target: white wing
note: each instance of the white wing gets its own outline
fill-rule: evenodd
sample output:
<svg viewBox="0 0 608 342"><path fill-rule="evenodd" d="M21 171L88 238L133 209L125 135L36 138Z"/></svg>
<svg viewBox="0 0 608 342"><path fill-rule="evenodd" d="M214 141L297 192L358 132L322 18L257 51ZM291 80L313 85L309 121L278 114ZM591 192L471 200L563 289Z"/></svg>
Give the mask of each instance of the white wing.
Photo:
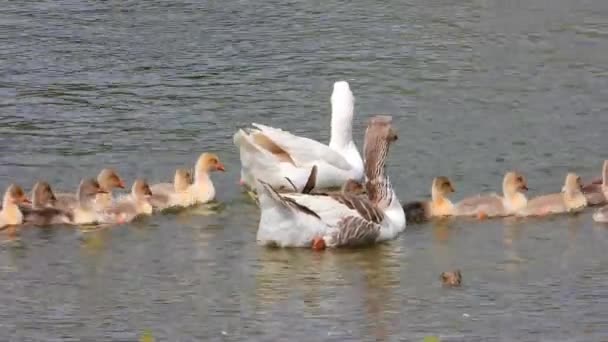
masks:
<svg viewBox="0 0 608 342"><path fill-rule="evenodd" d="M347 171L352 169L350 163L339 153L330 148L329 146L308 138L300 137L283 130L267 126L261 124L253 123L252 125L261 131L259 132L273 141L274 143L287 152L296 164L311 166L316 163L323 161L337 168Z"/></svg>
<svg viewBox="0 0 608 342"><path fill-rule="evenodd" d="M239 130L234 137L234 143L239 149L242 168L242 177L251 187L255 187L255 180L260 179L270 184L274 187L279 188L292 189L291 183L284 178L289 177L291 182L295 185L298 191L302 189L308 179L310 172L310 168L299 168L290 163L279 160L276 156L255 144L252 137L242 130Z"/></svg>

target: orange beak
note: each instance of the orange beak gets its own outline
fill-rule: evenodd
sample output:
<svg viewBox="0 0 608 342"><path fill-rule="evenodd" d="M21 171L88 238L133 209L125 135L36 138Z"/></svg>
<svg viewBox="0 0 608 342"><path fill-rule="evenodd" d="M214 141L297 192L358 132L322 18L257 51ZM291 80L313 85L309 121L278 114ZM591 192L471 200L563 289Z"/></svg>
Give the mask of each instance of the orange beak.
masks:
<svg viewBox="0 0 608 342"><path fill-rule="evenodd" d="M125 188L125 184L123 180L121 179L119 179L119 183L118 188L124 189Z"/></svg>
<svg viewBox="0 0 608 342"><path fill-rule="evenodd" d="M218 162L216 166L216 170L224 172L225 170L224 165L220 162Z"/></svg>
<svg viewBox="0 0 608 342"><path fill-rule="evenodd" d="M99 188L97 191L97 193L103 194L107 194L109 192L103 189Z"/></svg>
<svg viewBox="0 0 608 342"><path fill-rule="evenodd" d="M23 197L21 200L21 203L29 204L33 203L26 197Z"/></svg>

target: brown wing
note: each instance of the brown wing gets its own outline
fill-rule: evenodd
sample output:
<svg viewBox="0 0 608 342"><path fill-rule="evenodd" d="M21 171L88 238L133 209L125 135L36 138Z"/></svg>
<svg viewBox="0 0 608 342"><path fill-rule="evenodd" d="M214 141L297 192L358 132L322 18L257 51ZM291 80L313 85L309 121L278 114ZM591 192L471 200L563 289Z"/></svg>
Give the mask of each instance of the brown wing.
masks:
<svg viewBox="0 0 608 342"><path fill-rule="evenodd" d="M375 243L380 233L380 225L376 223L366 220L360 217L350 216L344 218L339 222L335 231L330 234L334 244L341 247L358 247L368 245Z"/></svg>
<svg viewBox="0 0 608 342"><path fill-rule="evenodd" d="M24 222L42 226L50 225L55 224L64 224L73 221L73 213L53 208L41 208L39 209L28 209L22 210L24 217Z"/></svg>
<svg viewBox="0 0 608 342"><path fill-rule="evenodd" d="M360 214L362 218L366 220L375 223L379 223L383 221L384 215L381 210L377 208L374 204L365 197L348 194L341 194L333 193L327 195L340 203L345 205L349 208L355 210Z"/></svg>
<svg viewBox="0 0 608 342"><path fill-rule="evenodd" d="M302 191L303 194L308 194L315 188L316 184L317 171L317 167L318 166L314 165L311 170L309 177Z"/></svg>
<svg viewBox="0 0 608 342"><path fill-rule="evenodd" d="M320 219L320 216L315 212L309 208L296 202L296 201L290 198L285 196L281 196L281 194L276 191L271 185L258 179L258 181L268 192L270 196L274 197L277 202L285 206L315 217Z"/></svg>
<svg viewBox="0 0 608 342"><path fill-rule="evenodd" d="M600 192L588 192L584 193L585 196L587 200L589 206L601 205L602 204L606 203L606 197L602 191L598 191Z"/></svg>

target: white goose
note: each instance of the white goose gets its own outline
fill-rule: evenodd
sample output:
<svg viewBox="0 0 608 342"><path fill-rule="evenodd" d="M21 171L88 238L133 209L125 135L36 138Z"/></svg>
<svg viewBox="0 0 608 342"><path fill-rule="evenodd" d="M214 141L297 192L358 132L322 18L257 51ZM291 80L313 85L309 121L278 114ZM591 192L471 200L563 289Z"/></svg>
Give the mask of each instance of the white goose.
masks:
<svg viewBox="0 0 608 342"><path fill-rule="evenodd" d="M257 236L258 243L264 245L273 245L283 247L306 247L311 246L316 249L327 247L357 246L392 239L405 229L406 223L404 212L385 172L385 160L391 143L398 137L391 127L391 116L375 116L369 121L365 136L365 174L368 179L366 183L367 198L347 193L334 193L326 194L298 193L280 194L269 184L262 181L258 185L261 215ZM312 189L309 181L304 188L307 193ZM314 182L315 172L314 167L310 177Z"/></svg>
<svg viewBox="0 0 608 342"><path fill-rule="evenodd" d="M291 189L295 186L299 192L306 182L312 167L316 165L318 169L316 186L321 189L340 187L349 179L364 181L363 161L352 138L352 123L354 112L354 97L346 80L334 83L331 99L332 110L331 125L331 137L329 146L311 139L297 136L282 130L259 124L253 123L254 128L238 131L234 136L234 144L239 148L242 167L241 172L241 183L253 188L259 179L277 189ZM286 176L293 184L286 180Z"/></svg>

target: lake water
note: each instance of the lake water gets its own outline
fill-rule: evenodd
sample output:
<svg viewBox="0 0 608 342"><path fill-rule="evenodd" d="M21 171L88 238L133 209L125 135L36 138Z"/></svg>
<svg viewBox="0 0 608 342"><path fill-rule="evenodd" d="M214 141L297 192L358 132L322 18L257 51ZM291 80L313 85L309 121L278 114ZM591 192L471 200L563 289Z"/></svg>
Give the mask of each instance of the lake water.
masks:
<svg viewBox="0 0 608 342"><path fill-rule="evenodd" d="M83 176L95 176L103 166L114 166L129 183L138 175L153 181L170 180L176 167L191 166L200 152L217 151L228 171L213 176L224 210L211 216L200 209L154 217L124 226L87 233L67 227L22 230L19 243L4 241L0 247L0 339L14 341L135 341L147 331L159 341L239 340L420 341L431 335L450 341L606 341L608 331L608 228L592 222L591 208L580 215L537 220L457 221L411 226L394 242L360 251L271 250L255 245L258 211L238 189L239 157L231 142L234 131L255 120L326 142L329 138L329 98L333 81L347 79L356 97L355 137L360 148L367 118L374 113L392 114L400 137L390 152L389 173L402 201L427 197L432 177L443 174L454 179L458 198L478 192L498 190L504 171L517 168L529 177L530 195L558 191L568 170L587 178L599 176L608 145L608 1L599 0L319 1L149 1L1 0L0 25L3 35L0 55L0 189L14 181L28 188L40 177L49 181L55 189L72 190ZM441 287L439 273L461 268L464 286L452 289Z"/></svg>

